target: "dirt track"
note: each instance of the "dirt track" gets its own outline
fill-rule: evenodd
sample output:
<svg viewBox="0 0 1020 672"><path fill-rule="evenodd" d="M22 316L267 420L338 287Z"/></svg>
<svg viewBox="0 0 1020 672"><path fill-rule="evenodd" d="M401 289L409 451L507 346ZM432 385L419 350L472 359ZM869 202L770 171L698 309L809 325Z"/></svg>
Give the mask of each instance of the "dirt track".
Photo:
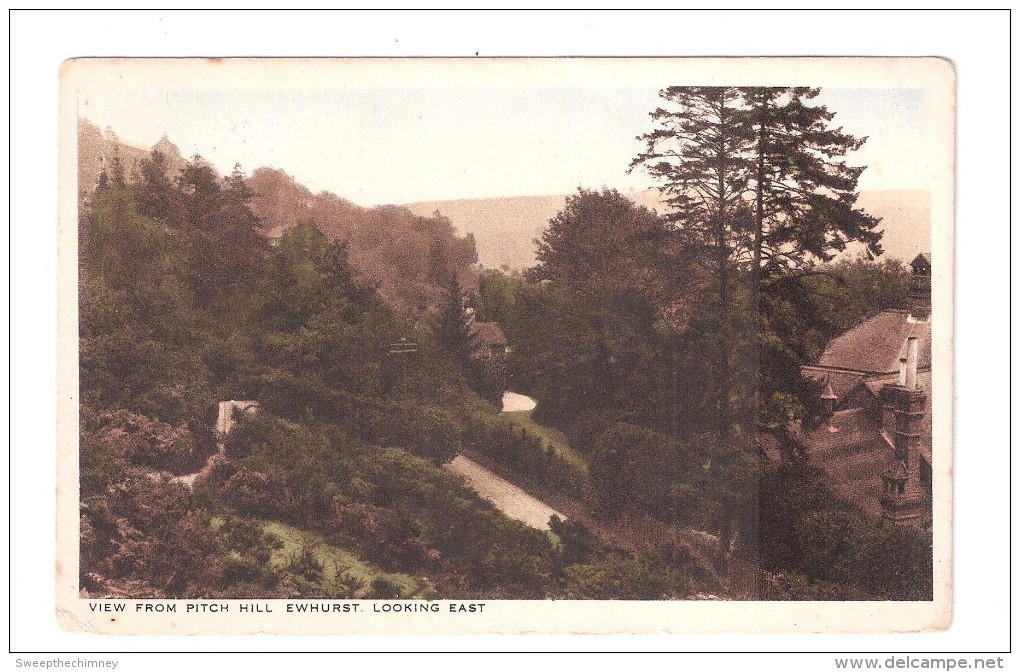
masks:
<svg viewBox="0 0 1020 672"><path fill-rule="evenodd" d="M518 393L507 391L502 395L502 412L515 412L532 410L536 407L537 403L534 399Z"/></svg>
<svg viewBox="0 0 1020 672"><path fill-rule="evenodd" d="M465 478L471 488L505 514L534 528L542 530L549 529L549 518L554 515L565 518L564 514L552 508L496 474L463 455L459 455L444 467Z"/></svg>

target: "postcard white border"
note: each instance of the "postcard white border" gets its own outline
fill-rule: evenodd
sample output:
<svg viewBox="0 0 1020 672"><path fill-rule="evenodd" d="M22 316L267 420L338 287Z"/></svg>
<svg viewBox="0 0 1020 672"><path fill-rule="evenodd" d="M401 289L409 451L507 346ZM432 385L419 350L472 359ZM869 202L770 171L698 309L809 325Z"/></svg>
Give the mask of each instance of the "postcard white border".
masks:
<svg viewBox="0 0 1020 672"><path fill-rule="evenodd" d="M950 62L938 59L378 59L78 60L65 63L61 73L61 205L59 234L60 307L58 477L58 601L62 626L109 633L166 634L170 632L232 634L267 632L286 634L327 634L340 630L352 634L422 633L427 634L511 633L576 634L730 632L913 632L944 629L951 619L951 426L952 352L952 267L954 108L954 72ZM350 89L414 85L421 88L487 85L492 82L521 82L539 88L610 86L621 82L656 89L664 82L715 84L730 82L770 85L789 84L847 88L909 88L923 91L931 101L941 164L933 167L932 203L933 309L933 464L935 573L933 602L643 602L489 601L486 611L459 617L442 604L440 613L378 614L369 606L349 619L289 615L283 602L265 603L265 613L188 613L203 603L183 604L175 613L150 614L141 603L122 613L97 615L77 591L78 522L77 339L77 172L76 149L78 88L87 83L89 91L201 88L219 91L315 91L338 86Z"/></svg>
<svg viewBox="0 0 1020 672"><path fill-rule="evenodd" d="M957 454L959 504L956 513L959 540L956 615L948 632L910 637L906 642L895 636L737 637L632 638L526 638L514 648L607 650L776 651L1000 650L1008 643L1008 541L1005 522L1010 475L1005 463L1006 437L1001 423L990 427L988 414L1007 422L1008 380L1003 371L983 366L988 352L1008 350L1008 312L1000 294L989 297L989 288L1007 289L1010 248L988 245L989 238L1005 240L1008 228L1009 159L1001 129L1008 127L1008 14L863 12L779 15L724 14L729 29L725 40L714 29L723 18L674 13L654 19L661 35L645 30L648 14L580 19L543 13L542 30L515 30L513 21L482 22L466 17L429 25L428 36L416 39L423 22L415 17L373 16L361 24L321 21L304 32L285 29L308 24L306 16L248 18L246 31L229 31L235 17L200 13L204 20L185 29L193 15L164 22L162 17L91 15L53 20L54 15L12 16L11 53L12 127L23 131L12 136L12 221L55 221L53 206L47 205L38 176L54 175L54 155L39 148L55 144L56 72L62 59L80 55L303 54L345 53L354 55L469 54L488 47L489 54L764 54L771 53L937 55L950 57L959 67L963 151L958 188L969 219L980 224L959 230L957 342L968 346L958 352L959 432L983 450ZM12 467L19 475L10 485L19 509L11 524L14 543L38 539L36 550L11 554L12 649L41 651L143 651L166 649L165 639L77 636L58 629L52 610L52 568L44 532L52 511L53 457L16 450L20 446L44 446L53 414L40 399L53 398L53 379L38 372L54 369L54 229L12 226L12 272L19 284L39 289L34 295L12 294L11 317L32 326L12 333L11 375L20 392L12 401ZM346 650L492 650L507 646L492 638L389 638L349 641ZM243 639L205 638L188 643L187 650L331 650L331 646L301 638ZM981 529L991 510L1002 523L991 536ZM781 27L789 39L776 41L774 31Z"/></svg>

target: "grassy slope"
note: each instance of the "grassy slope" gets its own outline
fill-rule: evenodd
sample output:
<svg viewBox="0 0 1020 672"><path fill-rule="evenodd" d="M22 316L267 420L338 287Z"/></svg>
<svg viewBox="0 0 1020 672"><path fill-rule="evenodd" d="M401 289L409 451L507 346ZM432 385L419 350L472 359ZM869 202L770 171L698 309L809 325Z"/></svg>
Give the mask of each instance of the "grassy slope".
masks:
<svg viewBox="0 0 1020 672"><path fill-rule="evenodd" d="M501 415L526 431L542 439L543 447L551 446L556 454L587 474L587 463L581 455L571 449L565 435L557 429L539 424L532 419L532 411L503 412Z"/></svg>
<svg viewBox="0 0 1020 672"><path fill-rule="evenodd" d="M270 563L280 569L285 569L291 556L299 554L304 547L310 548L323 565L323 576L319 583L327 591L336 584L337 569L346 574L361 586L355 593L355 597L362 598L369 597L372 581L381 578L398 587L402 597L429 597L433 589L420 580L407 574L387 572L359 558L355 554L326 542L321 535L276 521L261 520L262 530L279 538L283 543L283 548L273 551ZM222 519L213 519L213 527L218 528L222 523Z"/></svg>

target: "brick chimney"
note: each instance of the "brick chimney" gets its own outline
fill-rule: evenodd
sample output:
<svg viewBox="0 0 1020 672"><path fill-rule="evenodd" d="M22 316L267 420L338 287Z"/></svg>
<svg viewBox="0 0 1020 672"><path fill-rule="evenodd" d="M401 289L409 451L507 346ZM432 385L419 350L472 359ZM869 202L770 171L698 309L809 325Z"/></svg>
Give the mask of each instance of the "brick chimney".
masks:
<svg viewBox="0 0 1020 672"><path fill-rule="evenodd" d="M884 429L892 438L894 449L887 468L882 476L883 485L880 497L883 513L883 519L897 525L916 524L920 521L926 500L926 494L920 476L920 456L927 399L926 393L917 387L917 370L918 354L916 337L910 337L907 341L907 353L905 370L901 378L902 384L887 384L882 388L881 397L885 403L884 414L887 423Z"/></svg>
<svg viewBox="0 0 1020 672"><path fill-rule="evenodd" d="M918 361L918 342L917 337L912 336L907 339L907 358L904 384L907 389L912 390L916 389Z"/></svg>

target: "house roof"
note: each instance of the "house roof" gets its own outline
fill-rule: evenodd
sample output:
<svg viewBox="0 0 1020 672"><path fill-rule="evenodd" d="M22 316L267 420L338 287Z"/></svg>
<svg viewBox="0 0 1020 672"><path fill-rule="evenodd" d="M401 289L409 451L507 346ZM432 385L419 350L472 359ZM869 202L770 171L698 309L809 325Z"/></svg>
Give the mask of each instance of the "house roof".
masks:
<svg viewBox="0 0 1020 672"><path fill-rule="evenodd" d="M803 366L802 373L805 377L815 382L828 385L832 393L837 400L842 399L865 378L865 374L859 372L832 370L814 366Z"/></svg>
<svg viewBox="0 0 1020 672"><path fill-rule="evenodd" d="M854 408L835 412L829 419L815 427L809 428L800 423L794 422L789 424L787 430L790 437L794 442L808 449L817 457L846 450L856 451L859 446L878 437L876 426L863 408Z"/></svg>
<svg viewBox="0 0 1020 672"><path fill-rule="evenodd" d="M498 322L474 322L471 326L471 331L477 340L479 345L492 346L506 346L507 342L506 337Z"/></svg>
<svg viewBox="0 0 1020 672"><path fill-rule="evenodd" d="M913 265L920 261L925 264L930 268L931 266L931 253L920 253L910 262L912 266Z"/></svg>
<svg viewBox="0 0 1020 672"><path fill-rule="evenodd" d="M830 488L840 498L853 503L872 515L877 516L882 515L878 497L881 487L881 474L887 467L894 454L894 448L888 436L878 428L863 409L858 408L836 412L829 421L810 429L791 423L788 427L791 437L805 448L810 462L822 471Z"/></svg>
<svg viewBox="0 0 1020 672"><path fill-rule="evenodd" d="M876 397L880 395L881 390L886 384L895 382L898 380L898 376L894 377L886 376L885 377L870 379L864 382L864 384L869 391Z"/></svg>
<svg viewBox="0 0 1020 672"><path fill-rule="evenodd" d="M906 356L906 338L913 336L918 338L919 369L931 369L931 348L930 344L931 326L929 321L919 321L904 310L885 310L831 340L820 358L816 368L830 369L834 368L863 373L869 375L898 373L900 358Z"/></svg>

